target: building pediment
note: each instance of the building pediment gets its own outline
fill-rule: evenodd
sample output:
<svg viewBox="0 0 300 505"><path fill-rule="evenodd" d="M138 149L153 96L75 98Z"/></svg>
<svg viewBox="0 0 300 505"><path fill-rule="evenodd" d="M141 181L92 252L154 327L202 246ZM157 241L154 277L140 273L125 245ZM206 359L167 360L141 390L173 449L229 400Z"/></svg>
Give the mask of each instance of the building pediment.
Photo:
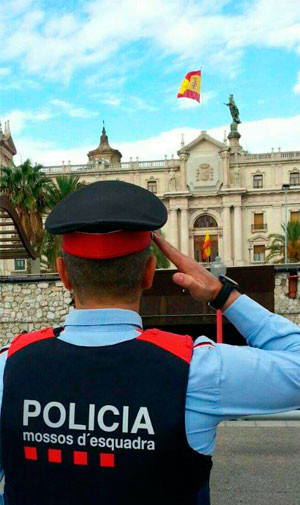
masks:
<svg viewBox="0 0 300 505"><path fill-rule="evenodd" d="M198 137L178 151L178 155L183 154L189 154L193 151L205 150L206 151L214 151L221 152L219 151L229 150L228 146L224 143L218 141L209 135L208 135L206 131L202 131Z"/></svg>
<svg viewBox="0 0 300 505"><path fill-rule="evenodd" d="M261 234L258 234L253 237L249 239L250 244L251 243L265 241L267 240L266 236Z"/></svg>
<svg viewBox="0 0 300 505"><path fill-rule="evenodd" d="M221 152L228 149L227 145L216 140L211 137L203 130L200 135L193 141L179 151L178 152L179 156L185 154L187 158L186 161L186 178L188 187L191 192L219 190L223 181L222 161Z"/></svg>

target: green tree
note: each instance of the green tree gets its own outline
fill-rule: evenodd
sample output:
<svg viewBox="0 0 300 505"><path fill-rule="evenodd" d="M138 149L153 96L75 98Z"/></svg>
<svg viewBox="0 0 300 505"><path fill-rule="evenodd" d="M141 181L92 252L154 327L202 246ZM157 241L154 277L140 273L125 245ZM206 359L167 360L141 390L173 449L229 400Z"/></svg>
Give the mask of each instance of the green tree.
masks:
<svg viewBox="0 0 300 505"><path fill-rule="evenodd" d="M79 182L79 176L71 175L61 175L56 177L55 183L49 188L47 198L47 207L50 212L63 198L64 198L73 192L79 189L86 184L83 182Z"/></svg>
<svg viewBox="0 0 300 505"><path fill-rule="evenodd" d="M156 258L157 262L156 268L166 268L170 267L170 262L162 252L156 245L154 242L152 242L150 247L153 254ZM164 237L164 234L160 229L158 233Z"/></svg>
<svg viewBox="0 0 300 505"><path fill-rule="evenodd" d="M42 216L47 206L47 197L48 191L52 183L50 179L46 177L42 170L42 165L33 165L28 158L24 163L19 166L3 167L2 172L0 186L0 191L11 200L19 216L22 225L30 241L38 252L40 248L43 235L43 223Z"/></svg>
<svg viewBox="0 0 300 505"><path fill-rule="evenodd" d="M287 256L288 262L300 262L300 222L295 221L291 221L287 223ZM271 242L270 246L266 249L270 251L265 261L275 260L275 263L284 263L285 237L285 225L282 225L283 234L270 234L268 238Z"/></svg>
<svg viewBox="0 0 300 505"><path fill-rule="evenodd" d="M55 183L48 189L47 202L47 210L50 211L64 198L73 192L79 189L86 184L83 182L79 182L79 177L72 175L66 175L64 176L57 176ZM52 271L56 271L56 260L57 256L61 255L61 235L53 235L44 230L42 245L42 254L47 260L47 268Z"/></svg>

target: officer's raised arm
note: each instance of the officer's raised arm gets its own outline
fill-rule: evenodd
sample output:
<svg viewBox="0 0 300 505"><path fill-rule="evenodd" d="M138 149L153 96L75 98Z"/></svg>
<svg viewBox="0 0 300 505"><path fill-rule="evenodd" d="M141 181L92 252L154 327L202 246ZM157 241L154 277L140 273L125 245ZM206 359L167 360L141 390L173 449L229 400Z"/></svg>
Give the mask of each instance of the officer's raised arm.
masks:
<svg viewBox="0 0 300 505"><path fill-rule="evenodd" d="M237 290L233 290L230 294L222 307L223 313L245 338L248 344L252 347L267 350L284 350L292 352L300 353L300 328L289 320L279 315L274 314L246 296L242 296ZM183 254L157 233L154 233L154 239L157 245L173 264L179 269L173 276L173 280L177 284L188 290L195 299L210 302L216 299L222 288L223 284L217 279L206 269L200 265L193 259ZM241 298L238 305L231 306L238 298Z"/></svg>
<svg viewBox="0 0 300 505"><path fill-rule="evenodd" d="M222 308L224 314L245 338L249 347L210 343L209 352L202 345L209 342L204 336L196 340L191 366L186 408L186 422L189 440L192 446L201 452L209 454L213 451L215 427L223 420L254 414L266 414L300 408L300 328L286 318L272 313L248 297L233 290ZM209 301L215 300L223 285L193 259L184 255L161 237L155 234L155 242L178 269L173 278L174 282L187 289L195 299ZM211 429L211 440L207 435ZM208 415L206 427L205 415Z"/></svg>
<svg viewBox="0 0 300 505"><path fill-rule="evenodd" d="M154 239L157 245L171 262L179 269L173 276L173 281L177 284L188 290L193 298L197 300L203 300L207 302L210 302L216 299L222 288L223 284L217 279L206 269L200 265L192 258L183 254L157 233L154 234ZM233 290L222 307L222 310L226 310L240 295L239 291Z"/></svg>

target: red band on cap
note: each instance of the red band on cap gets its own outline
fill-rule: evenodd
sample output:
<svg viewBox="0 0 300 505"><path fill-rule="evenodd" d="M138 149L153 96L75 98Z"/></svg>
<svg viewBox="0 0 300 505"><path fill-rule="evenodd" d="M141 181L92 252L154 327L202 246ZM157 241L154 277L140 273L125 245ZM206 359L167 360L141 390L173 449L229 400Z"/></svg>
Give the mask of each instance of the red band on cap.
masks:
<svg viewBox="0 0 300 505"><path fill-rule="evenodd" d="M99 259L106 259L124 256L140 251L148 247L152 240L151 232L134 232L116 231L118 232L98 234L75 232L63 234L63 242L62 247L64 251L72 255L80 257Z"/></svg>

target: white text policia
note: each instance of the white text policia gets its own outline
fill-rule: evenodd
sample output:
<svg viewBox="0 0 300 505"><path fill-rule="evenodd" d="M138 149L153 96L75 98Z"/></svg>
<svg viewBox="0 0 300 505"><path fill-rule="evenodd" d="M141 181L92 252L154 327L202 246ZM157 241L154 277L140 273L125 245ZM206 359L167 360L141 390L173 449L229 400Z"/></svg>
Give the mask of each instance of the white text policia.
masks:
<svg viewBox="0 0 300 505"><path fill-rule="evenodd" d="M71 401L66 408L62 403L55 401L51 401L42 407L41 403L35 400L24 400L23 407L23 426L29 426L32 420L41 416L46 426L52 428L60 428L66 424L70 430L94 431L96 422L102 432L113 432L120 429L122 433L130 433L134 434L141 430L147 431L149 435L154 435L154 430L147 407L140 407L134 416L130 415L130 406L124 406L120 409L112 405L105 405L96 409L96 404L88 404L87 409L85 423L83 424L76 422L76 403ZM111 420L113 415L113 423ZM108 416L110 420L108 423Z"/></svg>

